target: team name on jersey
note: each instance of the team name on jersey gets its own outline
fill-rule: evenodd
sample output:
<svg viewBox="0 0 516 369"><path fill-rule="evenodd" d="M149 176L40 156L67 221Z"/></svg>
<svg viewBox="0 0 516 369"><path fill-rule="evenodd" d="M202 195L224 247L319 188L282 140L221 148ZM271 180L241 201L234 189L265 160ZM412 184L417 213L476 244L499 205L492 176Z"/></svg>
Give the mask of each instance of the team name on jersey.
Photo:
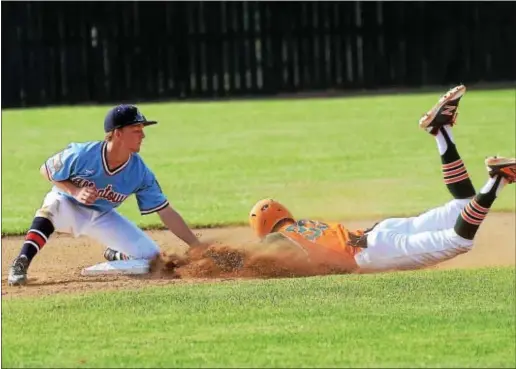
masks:
<svg viewBox="0 0 516 369"><path fill-rule="evenodd" d="M113 203L121 203L129 196L113 191L111 184L101 189L97 189L97 198L101 198ZM72 183L79 187L95 187L95 184L91 181L79 177L71 178Z"/></svg>

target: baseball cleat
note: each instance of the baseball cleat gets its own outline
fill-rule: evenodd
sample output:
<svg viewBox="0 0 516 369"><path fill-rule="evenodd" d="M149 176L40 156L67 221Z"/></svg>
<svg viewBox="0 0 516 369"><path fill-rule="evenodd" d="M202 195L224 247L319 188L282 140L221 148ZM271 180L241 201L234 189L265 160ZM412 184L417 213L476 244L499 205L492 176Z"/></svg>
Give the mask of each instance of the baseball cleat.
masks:
<svg viewBox="0 0 516 369"><path fill-rule="evenodd" d="M26 255L21 255L14 260L12 265L10 268L8 276L8 286L22 285L26 284L27 280L27 270L29 265L29 261Z"/></svg>
<svg viewBox="0 0 516 369"><path fill-rule="evenodd" d="M107 248L104 253L104 258L108 261L126 260L130 260L132 258L127 255L117 251L110 248Z"/></svg>
<svg viewBox="0 0 516 369"><path fill-rule="evenodd" d="M501 176L506 179L510 183L516 182L516 158L507 158L494 156L486 158L485 163L490 177Z"/></svg>
<svg viewBox="0 0 516 369"><path fill-rule="evenodd" d="M455 124L458 114L458 108L460 100L466 91L466 87L462 84L451 89L439 99L436 105L426 113L423 116L419 121L419 126L427 131L431 134L436 135L441 127L448 125L452 126Z"/></svg>

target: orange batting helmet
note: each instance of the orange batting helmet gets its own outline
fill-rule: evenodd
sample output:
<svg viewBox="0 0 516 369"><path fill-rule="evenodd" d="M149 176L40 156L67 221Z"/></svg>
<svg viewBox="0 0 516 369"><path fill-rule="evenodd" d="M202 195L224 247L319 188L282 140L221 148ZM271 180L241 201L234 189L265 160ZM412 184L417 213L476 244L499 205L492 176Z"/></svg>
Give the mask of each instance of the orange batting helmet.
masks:
<svg viewBox="0 0 516 369"><path fill-rule="evenodd" d="M264 237L272 231L276 224L285 219L295 220L293 216L288 209L278 202L272 199L264 199L257 202L253 207L249 215L249 222L251 227L260 239Z"/></svg>

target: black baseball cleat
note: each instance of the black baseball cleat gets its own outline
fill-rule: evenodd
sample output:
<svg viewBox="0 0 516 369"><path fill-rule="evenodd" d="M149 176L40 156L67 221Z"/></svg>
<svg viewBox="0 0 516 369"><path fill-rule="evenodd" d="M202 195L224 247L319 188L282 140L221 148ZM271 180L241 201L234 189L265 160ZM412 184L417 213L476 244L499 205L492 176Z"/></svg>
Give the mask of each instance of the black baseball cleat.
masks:
<svg viewBox="0 0 516 369"><path fill-rule="evenodd" d="M488 171L490 177L501 176L506 179L510 183L516 182L516 158L508 158L493 156L485 159L485 164Z"/></svg>
<svg viewBox="0 0 516 369"><path fill-rule="evenodd" d="M442 96L434 107L426 113L423 116L419 121L419 126L431 134L436 135L441 127L448 125L453 126L456 122L458 114L458 109L460 100L466 91L466 87L462 84L451 89L445 94Z"/></svg>
<svg viewBox="0 0 516 369"><path fill-rule="evenodd" d="M26 255L21 255L14 260L12 265L9 270L8 279L8 285L11 286L19 285L23 285L27 283L27 270L29 265L29 261Z"/></svg>
<svg viewBox="0 0 516 369"><path fill-rule="evenodd" d="M104 253L104 258L108 261L126 260L130 260L131 258L125 254L122 253L117 251L110 248L107 248Z"/></svg>

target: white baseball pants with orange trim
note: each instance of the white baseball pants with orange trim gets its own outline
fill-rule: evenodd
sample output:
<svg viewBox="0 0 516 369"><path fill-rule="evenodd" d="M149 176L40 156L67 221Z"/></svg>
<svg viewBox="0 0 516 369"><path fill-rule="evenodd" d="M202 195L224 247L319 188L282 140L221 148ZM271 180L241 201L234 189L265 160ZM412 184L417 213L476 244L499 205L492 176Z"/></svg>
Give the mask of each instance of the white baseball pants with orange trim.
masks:
<svg viewBox="0 0 516 369"><path fill-rule="evenodd" d="M454 229L458 216L471 199L455 199L442 206L433 209L416 217L404 218L393 218L387 219L377 224L367 236L368 247L356 255L355 260L362 271L369 272L377 272L381 271L418 269L434 265L466 252L472 248L474 242L457 235Z"/></svg>

